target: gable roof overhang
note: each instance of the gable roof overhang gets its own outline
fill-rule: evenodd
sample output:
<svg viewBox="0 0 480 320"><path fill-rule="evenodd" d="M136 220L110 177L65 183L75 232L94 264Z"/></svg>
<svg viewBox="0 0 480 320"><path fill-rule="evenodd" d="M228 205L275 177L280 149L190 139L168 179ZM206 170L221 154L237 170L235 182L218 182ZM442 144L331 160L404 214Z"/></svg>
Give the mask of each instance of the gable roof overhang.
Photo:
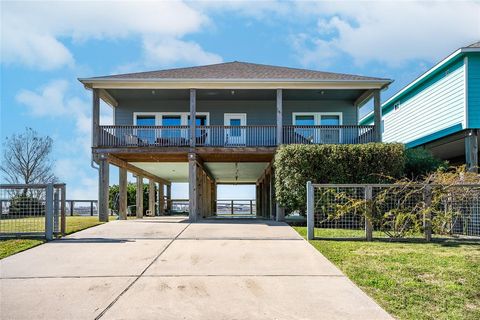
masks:
<svg viewBox="0 0 480 320"><path fill-rule="evenodd" d="M382 89L390 84L393 81L388 79L382 80L321 80L299 79L260 79L262 80L239 79L145 79L91 78L80 78L79 81L88 89L367 89Z"/></svg>

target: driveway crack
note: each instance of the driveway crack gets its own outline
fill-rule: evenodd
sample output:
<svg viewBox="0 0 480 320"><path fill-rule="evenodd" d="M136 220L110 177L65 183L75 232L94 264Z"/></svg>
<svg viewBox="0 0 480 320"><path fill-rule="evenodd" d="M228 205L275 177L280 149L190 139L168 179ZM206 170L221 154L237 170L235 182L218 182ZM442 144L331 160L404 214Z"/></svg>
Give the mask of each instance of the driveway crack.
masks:
<svg viewBox="0 0 480 320"><path fill-rule="evenodd" d="M108 310L127 292L144 274L158 259L170 246L191 224L189 223L180 231L163 249L144 269L119 295L96 317L95 316L95 320L101 319Z"/></svg>

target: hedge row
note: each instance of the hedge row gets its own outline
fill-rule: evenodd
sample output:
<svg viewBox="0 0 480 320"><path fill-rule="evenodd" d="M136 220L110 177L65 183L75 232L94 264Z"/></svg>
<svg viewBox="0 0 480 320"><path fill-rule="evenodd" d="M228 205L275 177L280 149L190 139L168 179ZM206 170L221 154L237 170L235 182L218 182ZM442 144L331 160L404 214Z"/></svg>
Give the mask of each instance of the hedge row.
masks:
<svg viewBox="0 0 480 320"><path fill-rule="evenodd" d="M290 145L282 146L277 152L274 159L276 196L277 200L287 211L296 211L305 212L306 198L306 183L309 179L314 183L379 183L389 181L389 178L398 179L404 175L405 161L405 149L403 144L391 143L372 143L368 144L348 145Z"/></svg>

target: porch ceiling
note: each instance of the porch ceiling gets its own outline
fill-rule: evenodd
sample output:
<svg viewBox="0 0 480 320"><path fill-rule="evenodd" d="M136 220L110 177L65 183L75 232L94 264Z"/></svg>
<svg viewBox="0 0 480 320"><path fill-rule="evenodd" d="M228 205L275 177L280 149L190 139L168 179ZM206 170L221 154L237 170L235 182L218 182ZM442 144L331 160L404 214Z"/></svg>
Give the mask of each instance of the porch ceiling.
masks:
<svg viewBox="0 0 480 320"><path fill-rule="evenodd" d="M118 101L127 100L189 100L189 90L173 89L107 89L108 93ZM355 89L348 89L342 90L336 89L302 90L293 89L291 90L284 90L283 95L283 100L354 100L360 96L365 90ZM197 90L197 100L276 100L276 90L250 90L246 89L240 90L232 90L213 89L209 90Z"/></svg>
<svg viewBox="0 0 480 320"><path fill-rule="evenodd" d="M172 182L188 182L188 162L132 162L132 165L136 166L148 172Z"/></svg>
<svg viewBox="0 0 480 320"><path fill-rule="evenodd" d="M204 164L214 177L218 183L255 183L261 175L268 165L268 162L205 162ZM148 172L172 182L188 182L188 162L132 162L131 164L140 168Z"/></svg>
<svg viewBox="0 0 480 320"><path fill-rule="evenodd" d="M255 183L261 175L268 165L268 163L262 162L237 162L239 163L231 162L206 162L205 165L215 178L218 183Z"/></svg>

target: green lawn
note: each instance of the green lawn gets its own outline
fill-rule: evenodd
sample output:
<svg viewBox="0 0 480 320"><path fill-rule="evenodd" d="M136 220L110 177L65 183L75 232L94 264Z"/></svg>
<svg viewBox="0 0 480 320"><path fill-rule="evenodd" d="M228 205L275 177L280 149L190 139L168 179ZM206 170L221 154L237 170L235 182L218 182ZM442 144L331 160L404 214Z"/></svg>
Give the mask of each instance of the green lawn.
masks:
<svg viewBox="0 0 480 320"><path fill-rule="evenodd" d="M453 240L432 243L410 242L382 242L314 240L310 242L313 246L341 269L346 275L379 303L387 311L399 319L480 319L480 241L474 242L465 242ZM306 237L306 227L294 227L302 236Z"/></svg>
<svg viewBox="0 0 480 320"><path fill-rule="evenodd" d="M45 242L41 239L9 239L7 240L0 240L0 259L36 246ZM70 234L102 223L98 221L98 217L92 216L94 217L88 216L84 217L78 216L66 216L66 234ZM0 221L0 230L4 231L7 230L17 230L15 229L9 229L20 225L21 220L27 220L22 222L28 223L30 231L43 231L43 228L40 228L39 218L26 218L24 219L14 219L17 220L14 224L11 221L5 220Z"/></svg>

